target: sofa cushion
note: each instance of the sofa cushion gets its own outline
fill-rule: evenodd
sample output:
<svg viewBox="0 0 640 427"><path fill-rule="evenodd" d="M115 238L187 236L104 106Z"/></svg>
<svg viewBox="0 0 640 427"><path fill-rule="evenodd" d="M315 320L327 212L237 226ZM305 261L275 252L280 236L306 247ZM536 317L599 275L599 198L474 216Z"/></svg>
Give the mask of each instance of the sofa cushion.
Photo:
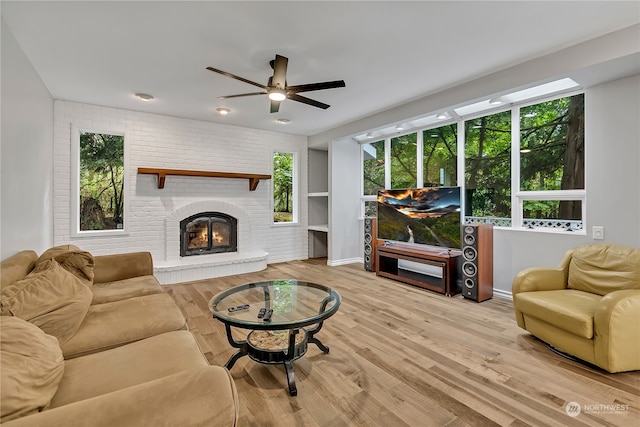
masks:
<svg viewBox="0 0 640 427"><path fill-rule="evenodd" d="M168 294L163 293L132 298L124 300L90 306L85 319L76 333L71 339L61 345L65 359L81 356L116 347L167 332L186 329L186 320L173 300Z"/></svg>
<svg viewBox="0 0 640 427"><path fill-rule="evenodd" d="M54 259L65 269L75 275L82 280L84 284L91 286L94 278L94 257L88 252L82 250L76 246L72 245L61 245L49 249L42 254L35 264L39 264L50 259Z"/></svg>
<svg viewBox="0 0 640 427"><path fill-rule="evenodd" d="M569 288L601 295L605 295L612 291L626 289L640 289L640 250L633 248L617 245L590 244L581 246L573 251L569 267L568 284Z"/></svg>
<svg viewBox="0 0 640 427"><path fill-rule="evenodd" d="M46 334L36 326L19 318L8 316L0 316L0 382L2 386L2 395L0 403L1 414L0 423L41 411L48 406L58 387L64 373L64 362L57 338Z"/></svg>
<svg viewBox="0 0 640 427"><path fill-rule="evenodd" d="M92 288L93 294L92 304L101 304L147 295L163 293L161 286L155 277L151 275L145 275L111 282L95 283Z"/></svg>
<svg viewBox="0 0 640 427"><path fill-rule="evenodd" d="M41 263L24 279L16 282L0 291L0 298L1 312L5 315L9 314L29 321L39 327L45 332L56 337L62 345L75 334L88 311L92 296L91 290L83 284L81 280L63 268L55 260L51 259Z"/></svg>
<svg viewBox="0 0 640 427"><path fill-rule="evenodd" d="M32 271L35 266L37 258L36 252L29 250L22 251L11 257L3 261L2 262L0 268L0 289L3 289L19 280L23 279Z"/></svg>
<svg viewBox="0 0 640 427"><path fill-rule="evenodd" d="M51 403L52 408L97 396L160 378L200 366L208 366L208 362L201 352L191 332L182 330L162 334L123 346L69 360L65 364L65 375Z"/></svg>
<svg viewBox="0 0 640 427"><path fill-rule="evenodd" d="M596 308L602 297L596 294L574 290L555 290L551 291L524 292L514 295L514 301L521 312L528 316L537 318L573 334L589 339L593 338L594 328L594 317Z"/></svg>

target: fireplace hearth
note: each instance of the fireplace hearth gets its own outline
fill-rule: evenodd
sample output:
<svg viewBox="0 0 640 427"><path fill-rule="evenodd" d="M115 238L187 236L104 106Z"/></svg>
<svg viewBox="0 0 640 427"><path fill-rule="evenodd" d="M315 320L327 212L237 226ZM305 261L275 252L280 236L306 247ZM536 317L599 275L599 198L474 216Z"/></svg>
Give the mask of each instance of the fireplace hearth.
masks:
<svg viewBox="0 0 640 427"><path fill-rule="evenodd" d="M180 221L180 257L199 255L232 252L237 252L237 219L229 215L218 212L203 212L191 216Z"/></svg>

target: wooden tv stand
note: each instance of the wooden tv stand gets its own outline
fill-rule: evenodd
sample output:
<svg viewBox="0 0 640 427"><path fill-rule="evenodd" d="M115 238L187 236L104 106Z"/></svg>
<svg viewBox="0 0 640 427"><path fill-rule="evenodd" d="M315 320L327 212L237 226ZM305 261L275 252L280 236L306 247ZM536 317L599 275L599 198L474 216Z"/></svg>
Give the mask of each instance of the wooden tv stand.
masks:
<svg viewBox="0 0 640 427"><path fill-rule="evenodd" d="M376 250L376 275L386 277L450 296L461 293L456 280L457 264L457 258L461 255L461 251L404 243L389 242L378 240ZM427 269L436 270L440 269L440 277L423 272L418 268L406 267L406 263L418 267L422 265L428 266ZM406 260L405 268L399 267L399 260Z"/></svg>

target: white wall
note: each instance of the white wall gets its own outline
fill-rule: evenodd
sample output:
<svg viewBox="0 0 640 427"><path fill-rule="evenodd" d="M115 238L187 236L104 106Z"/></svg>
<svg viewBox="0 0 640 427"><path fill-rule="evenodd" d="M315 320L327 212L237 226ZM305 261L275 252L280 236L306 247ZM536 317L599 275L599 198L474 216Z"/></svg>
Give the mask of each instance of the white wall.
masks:
<svg viewBox="0 0 640 427"><path fill-rule="evenodd" d="M21 250L32 249L39 253L51 246L53 240L52 223L52 202L53 100L49 92L20 48L3 19L1 25L1 123L1 182L0 259L5 259Z"/></svg>
<svg viewBox="0 0 640 427"><path fill-rule="evenodd" d="M158 262L166 259L165 243L165 218L177 209L197 201L215 200L238 206L247 212L251 225L251 247L242 250L263 250L269 252L268 263L307 258L307 150L306 137L257 130L65 101L56 101L54 109L55 183L54 244L73 243L95 254L105 254L126 251L149 251ZM72 126L102 131L126 131L125 144L128 155L128 173L130 198L125 208L128 212L129 235L123 236L74 238L70 232L71 180L70 154ZM298 152L301 202L298 225L276 226L272 225L272 180L261 181L255 191L249 191L248 179L206 178L167 176L164 189L158 189L155 176L137 174L138 167L149 167L268 174L272 174L272 154L274 150Z"/></svg>
<svg viewBox="0 0 640 427"><path fill-rule="evenodd" d="M330 172L329 181L329 233L328 264L334 266L361 260L363 255L363 246L360 231L362 222L358 220L360 216L360 184L361 180L360 155L360 146L351 139L334 141L329 146L329 168Z"/></svg>

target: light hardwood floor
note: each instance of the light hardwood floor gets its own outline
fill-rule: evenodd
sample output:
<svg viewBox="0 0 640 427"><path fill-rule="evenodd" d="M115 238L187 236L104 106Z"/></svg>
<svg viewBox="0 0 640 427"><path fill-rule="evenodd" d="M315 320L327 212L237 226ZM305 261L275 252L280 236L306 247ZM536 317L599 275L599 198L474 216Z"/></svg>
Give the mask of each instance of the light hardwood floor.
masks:
<svg viewBox="0 0 640 427"><path fill-rule="evenodd" d="M515 324L510 300L496 297L480 304L458 297L451 298L402 283L377 277L359 264L328 268L324 259L274 264L262 272L167 286L166 290L179 304L209 363L223 366L234 351L227 342L223 324L211 317L207 303L216 293L235 285L263 280L293 278L329 285L341 294L342 304L337 314L327 320L317 338L330 347L330 353L325 354L311 344L306 355L294 363L298 397L289 396L283 367L279 365L261 365L244 356L230 369L237 386L240 404L240 425L265 427L336 426L522 426L640 426L640 372L610 374L567 359L554 353ZM564 408L569 401L581 404L582 412L574 417L568 416Z"/></svg>

